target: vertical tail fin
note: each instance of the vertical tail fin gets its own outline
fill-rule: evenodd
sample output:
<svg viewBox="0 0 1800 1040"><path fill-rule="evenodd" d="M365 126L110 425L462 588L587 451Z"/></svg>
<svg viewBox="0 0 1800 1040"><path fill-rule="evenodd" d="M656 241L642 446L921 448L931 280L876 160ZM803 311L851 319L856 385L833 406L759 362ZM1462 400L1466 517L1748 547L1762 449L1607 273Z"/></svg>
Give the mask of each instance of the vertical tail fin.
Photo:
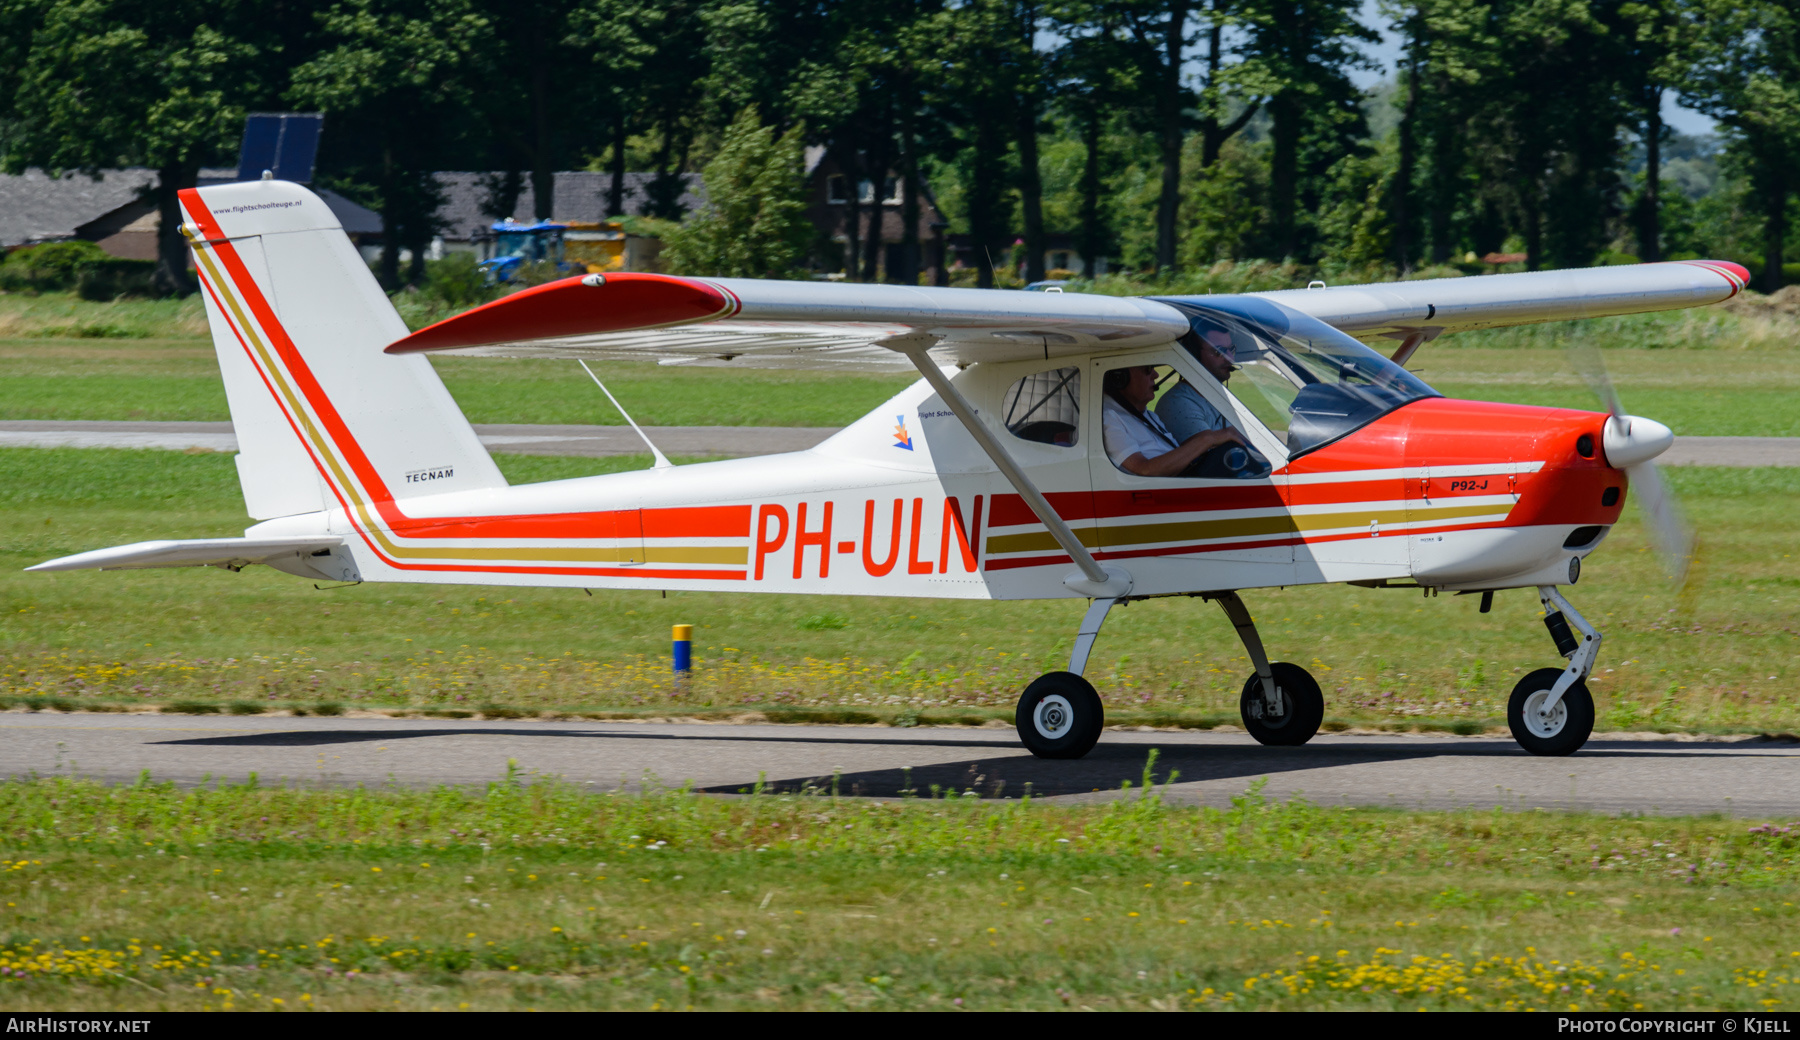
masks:
<svg viewBox="0 0 1800 1040"><path fill-rule="evenodd" d="M382 503L428 494L505 486L505 480L427 361L417 355L388 355L382 349L408 331L328 207L309 190L286 181L260 181L184 190L180 196L239 445L238 470L250 516L264 519L337 507L380 511Z"/></svg>

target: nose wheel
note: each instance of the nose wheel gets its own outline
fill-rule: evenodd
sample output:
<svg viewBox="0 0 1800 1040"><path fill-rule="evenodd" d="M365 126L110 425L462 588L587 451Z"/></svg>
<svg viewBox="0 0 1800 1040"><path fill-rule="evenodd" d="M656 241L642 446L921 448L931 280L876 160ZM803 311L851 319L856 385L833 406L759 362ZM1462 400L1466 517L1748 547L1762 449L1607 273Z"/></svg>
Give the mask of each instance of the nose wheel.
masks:
<svg viewBox="0 0 1800 1040"><path fill-rule="evenodd" d="M1508 702L1508 724L1515 739L1527 752L1542 756L1567 756L1582 747L1591 734L1595 720L1595 709L1591 694L1584 682L1577 681L1568 685L1560 699L1551 700L1553 689L1563 674L1563 669L1546 668L1531 672L1514 687Z"/></svg>
<svg viewBox="0 0 1800 1040"><path fill-rule="evenodd" d="M1508 726L1517 743L1526 751L1539 756L1566 756L1580 749L1591 735L1595 719L1594 702L1584 681L1593 668L1601 642L1601 634L1552 586L1542 586L1538 590L1545 613L1544 622L1558 649L1570 662L1567 667L1539 669L1528 674L1515 686L1508 700Z"/></svg>

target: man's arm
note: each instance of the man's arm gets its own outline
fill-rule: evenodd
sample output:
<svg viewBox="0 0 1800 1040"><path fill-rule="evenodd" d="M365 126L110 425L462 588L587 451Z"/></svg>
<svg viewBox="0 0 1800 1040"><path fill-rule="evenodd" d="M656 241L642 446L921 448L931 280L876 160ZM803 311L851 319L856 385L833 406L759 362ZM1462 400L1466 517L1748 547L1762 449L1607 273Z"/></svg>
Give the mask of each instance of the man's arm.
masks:
<svg viewBox="0 0 1800 1040"><path fill-rule="evenodd" d="M1235 443L1247 446L1247 442L1235 428L1227 427L1220 430L1202 431L1185 440L1179 447L1153 458L1147 458L1141 453L1135 453L1121 462L1121 468L1136 475L1156 477L1180 476L1193 461L1213 448L1226 443Z"/></svg>

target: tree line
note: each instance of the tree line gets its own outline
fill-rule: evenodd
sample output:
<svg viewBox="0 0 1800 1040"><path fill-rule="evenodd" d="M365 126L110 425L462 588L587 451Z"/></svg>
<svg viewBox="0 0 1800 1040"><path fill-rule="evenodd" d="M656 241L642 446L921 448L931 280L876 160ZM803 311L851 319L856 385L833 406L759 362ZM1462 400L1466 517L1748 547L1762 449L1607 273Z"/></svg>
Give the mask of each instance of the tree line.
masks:
<svg viewBox="0 0 1800 1040"><path fill-rule="evenodd" d="M187 289L174 194L208 165L232 160L246 111L300 109L328 114L317 180L379 210L387 226L380 276L391 287L419 277L441 197L435 170L497 170L487 187L491 212L509 214L528 184L540 218L553 213L556 169L585 168L611 173L604 209L623 214L626 171L649 170L645 215L680 220L684 177L764 128L763 154L792 165L802 144L823 145L850 176L881 183L891 172L910 218L928 192L972 245L977 285L994 285L996 258L1016 257L1022 278L1043 278L1046 236L1066 234L1084 260L1164 275L1249 257L1407 272L1517 249L1529 269L1711 253L1749 261L1766 291L1782 285L1800 144L1800 0L1382 0L1377 25L1365 22L1359 0L505 0L0 0L0 159L8 171L153 167L163 227L157 281L167 292ZM784 230L788 260L841 269L852 279L917 282L923 263L915 218L895 261L853 220L849 243L804 242ZM1667 98L1716 118L1719 141L1698 148L1662 124ZM1667 177L1669 151L1712 164L1703 192ZM1368 53L1383 28L1400 41L1397 68L1377 71ZM1354 85L1360 71L1387 72L1374 91ZM765 188L771 179L748 170L733 181Z"/></svg>

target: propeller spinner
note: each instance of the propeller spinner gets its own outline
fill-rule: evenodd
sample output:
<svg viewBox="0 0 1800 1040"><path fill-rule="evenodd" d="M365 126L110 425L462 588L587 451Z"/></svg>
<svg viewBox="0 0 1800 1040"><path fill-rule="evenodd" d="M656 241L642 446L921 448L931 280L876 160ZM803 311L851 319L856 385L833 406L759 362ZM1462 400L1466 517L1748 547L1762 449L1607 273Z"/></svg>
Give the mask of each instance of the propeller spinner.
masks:
<svg viewBox="0 0 1800 1040"><path fill-rule="evenodd" d="M1573 364L1612 415L1604 428L1603 447L1608 464L1626 471L1636 493L1666 570L1678 587L1685 585L1695 549L1695 534L1654 460L1671 446L1675 435L1665 424L1625 413L1597 346L1573 343L1568 348Z"/></svg>

